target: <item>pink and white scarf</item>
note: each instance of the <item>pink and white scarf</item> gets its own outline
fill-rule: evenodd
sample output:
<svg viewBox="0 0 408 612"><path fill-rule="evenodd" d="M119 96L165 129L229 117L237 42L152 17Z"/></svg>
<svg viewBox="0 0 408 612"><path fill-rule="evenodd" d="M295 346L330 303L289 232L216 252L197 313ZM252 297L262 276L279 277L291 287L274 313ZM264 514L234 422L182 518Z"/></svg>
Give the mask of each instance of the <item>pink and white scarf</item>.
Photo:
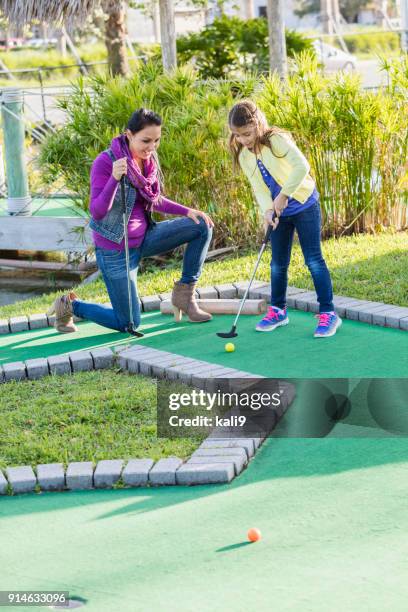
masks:
<svg viewBox="0 0 408 612"><path fill-rule="evenodd" d="M131 154L126 136L122 134L111 141L111 149L116 159L127 157L127 177L134 187L139 191L146 202L148 210L152 211L156 205L160 202L161 197L160 192L160 184L157 164L153 156L145 163L145 169L147 176L143 175L139 166L133 158Z"/></svg>

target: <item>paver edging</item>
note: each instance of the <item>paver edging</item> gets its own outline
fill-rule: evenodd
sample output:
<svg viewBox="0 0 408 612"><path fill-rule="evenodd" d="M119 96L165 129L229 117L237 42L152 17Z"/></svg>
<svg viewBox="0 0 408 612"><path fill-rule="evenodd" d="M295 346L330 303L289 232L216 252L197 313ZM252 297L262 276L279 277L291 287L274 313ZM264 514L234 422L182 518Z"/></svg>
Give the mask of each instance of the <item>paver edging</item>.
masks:
<svg viewBox="0 0 408 612"><path fill-rule="evenodd" d="M65 470L61 464L41 464L33 470L32 466L22 466L7 468L4 475L0 469L0 495L38 491L56 491L107 488L150 486L162 486L212 484L228 483L242 472L253 458L265 438L245 438L241 444L239 438L230 439L214 438L215 427L209 435L185 462L178 458L164 458L155 463L151 458L122 460L114 459L99 461L96 466L89 462L70 462ZM135 344L120 351L104 348L103 353L95 351L82 351L85 364L94 370L106 368L106 359L117 365L120 359L122 368L133 374L141 371L141 365L151 375L149 363L157 364L163 356L164 370L175 370L174 363L186 364L193 374L205 364L217 374L214 378L196 378L198 388L215 388L217 379L234 378L264 378L231 368L226 368L199 360L189 359L179 355ZM71 354L51 357L55 363L56 358L68 357L71 372L75 372ZM172 466L166 470L159 470L160 466L173 461ZM52 368L48 366L47 371L43 368L43 376L52 375ZM286 404L282 409L282 414L292 402L285 395ZM176 379L182 381L185 372L181 369ZM93 353L102 358L99 362ZM279 420L278 412L275 423ZM9 473L14 476L9 478Z"/></svg>
<svg viewBox="0 0 408 612"><path fill-rule="evenodd" d="M386 327L392 327L407 331L408 308L390 304L383 304L363 299L358 299L345 296L335 296L334 300L335 308L338 301L339 315L345 318ZM45 313L35 313L27 315L15 316L0 320L0 336L7 334L47 327L54 327L55 315L49 316ZM197 289L197 295L208 298L211 294L211 299L240 299L249 281L238 281L234 283L218 284ZM290 308L317 313L318 307L315 292L294 287L288 287L287 294L287 303ZM140 297L142 312L151 312L160 308L160 302L169 298L171 294L167 293ZM259 281L254 281L248 297L252 299L262 298L270 300L270 283ZM372 306L376 311L380 308L382 312L387 313L399 310L399 316L387 322L391 318L386 315L373 320ZM347 303L354 306L347 313ZM82 319L75 317L75 321L81 321ZM361 303L361 309L356 307Z"/></svg>
<svg viewBox="0 0 408 612"><path fill-rule="evenodd" d="M131 374L140 373L157 378L154 367L160 368L160 353L163 353L163 374L167 378L168 370L171 377L186 382L185 370L196 374L198 366L203 366L203 362L174 354L175 365L169 362L169 353L136 344L128 348L115 347L113 351L109 348L100 348L47 357L48 372L44 362L29 360L0 366L0 382L57 374L73 373L77 371L102 369L118 363ZM249 438L254 443L253 453L242 466L238 461L228 461L227 456L235 457L229 452L200 455L208 458L208 463L189 463L194 454L185 463L178 459L179 465L175 470L174 484L187 485L231 482L255 455L264 440L260 438ZM347 319L347 304L354 304L349 310L350 318L379 325L396 327L398 321L400 329L408 331L408 308L338 296L334 300L342 307ZM129 459L126 464L121 460L105 460L116 465L116 471L111 486L149 486L149 474L155 463L151 458L140 459ZM26 485L30 491L41 488L37 476L38 465L34 473L30 465L6 469L6 478L0 470L0 495L10 493L14 481L16 490L22 492ZM95 488L94 476L100 462L90 470L91 462L71 462L64 471L65 489ZM0 320L0 334L13 333L11 328L38 329L40 324L45 327L45 313ZM290 286L288 293L294 306L298 303L301 310L312 312L316 310L315 293ZM211 433L195 451L203 447L207 450L239 448L239 438L230 439L214 438ZM243 294L245 281L202 288L203 293L214 290L220 299L227 294L236 297ZM141 298L143 311L149 312L164 299L168 298L168 293ZM258 298L258 291L264 297L268 297L268 283L258 282L251 290L250 297ZM129 466L133 462L142 462L144 466L133 481ZM218 377L209 378L193 376L199 387L201 379L208 389L209 380L215 381ZM74 474L73 464L84 464L84 473ZM223 372L221 366L205 362L210 370ZM236 377L256 377L247 372L236 371ZM19 481L17 471L20 467L25 478ZM8 480L7 473L17 475L17 480ZM47 317L48 326L53 326L53 317ZM119 475L116 464L122 462ZM248 445L248 439L244 439L242 443ZM283 414L290 404L290 400L284 409ZM223 461L216 461L216 457L221 457ZM128 484L139 481L144 484ZM63 490L59 484L56 490ZM29 327L31 319L34 327ZM148 361L149 351L152 361ZM233 368L228 375L233 376ZM237 451L236 457L243 455ZM43 464L48 467L56 464ZM36 483L33 487L33 476ZM399 317L391 316L398 313Z"/></svg>

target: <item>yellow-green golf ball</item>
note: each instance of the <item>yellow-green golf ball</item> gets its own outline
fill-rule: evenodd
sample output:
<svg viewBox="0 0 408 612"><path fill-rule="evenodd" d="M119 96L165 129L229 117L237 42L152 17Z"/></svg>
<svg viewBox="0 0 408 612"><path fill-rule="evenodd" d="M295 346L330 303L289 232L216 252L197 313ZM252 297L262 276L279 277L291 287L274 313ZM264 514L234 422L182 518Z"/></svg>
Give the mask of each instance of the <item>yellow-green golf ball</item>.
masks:
<svg viewBox="0 0 408 612"><path fill-rule="evenodd" d="M225 346L225 351L228 352L234 352L235 350L235 345L232 343L226 343Z"/></svg>

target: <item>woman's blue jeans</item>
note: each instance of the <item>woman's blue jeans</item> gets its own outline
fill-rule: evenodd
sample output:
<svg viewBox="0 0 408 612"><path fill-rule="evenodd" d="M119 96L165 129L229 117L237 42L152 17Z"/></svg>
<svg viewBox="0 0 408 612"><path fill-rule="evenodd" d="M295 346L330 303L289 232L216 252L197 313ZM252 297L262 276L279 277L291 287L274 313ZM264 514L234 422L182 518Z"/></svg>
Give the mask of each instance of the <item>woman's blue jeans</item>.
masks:
<svg viewBox="0 0 408 612"><path fill-rule="evenodd" d="M180 217L175 219L160 222L150 226L140 247L129 249L131 290L134 326L139 327L141 318L140 307L137 289L137 274L139 263L142 258L164 253L186 243L187 247L184 253L181 282L186 283L196 282L199 278L212 236L212 231L201 218L199 225L187 217ZM86 302L78 299L73 301L73 310L75 315L84 319L92 321L105 327L120 331L125 332L130 321L129 312L128 287L125 251L113 250L95 247L96 259L106 285L111 304L102 304Z"/></svg>
<svg viewBox="0 0 408 612"><path fill-rule="evenodd" d="M272 305L282 309L286 307L286 296L288 280L288 269L290 261L294 232L296 228L305 262L311 273L319 304L319 312L334 311L332 285L329 271L322 254L321 247L321 217L320 206L317 202L305 210L294 215L280 217L279 223L275 231L271 233L272 258L271 263L271 285Z"/></svg>

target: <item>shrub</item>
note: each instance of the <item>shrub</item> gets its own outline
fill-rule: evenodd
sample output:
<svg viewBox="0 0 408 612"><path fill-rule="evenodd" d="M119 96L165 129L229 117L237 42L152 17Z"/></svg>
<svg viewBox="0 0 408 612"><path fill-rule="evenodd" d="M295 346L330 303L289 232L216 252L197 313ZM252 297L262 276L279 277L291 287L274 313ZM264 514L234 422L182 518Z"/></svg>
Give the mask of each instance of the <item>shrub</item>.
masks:
<svg viewBox="0 0 408 612"><path fill-rule="evenodd" d="M371 54L379 52L387 52L398 51L400 48L400 37L398 33L394 32L372 33L369 32L352 35L345 34L344 37L347 47L351 53Z"/></svg>
<svg viewBox="0 0 408 612"><path fill-rule="evenodd" d="M360 77L341 73L331 76L325 76L318 72L316 61L305 56L300 58L297 71L290 75L285 84L277 78L264 79L259 101L270 122L282 126L293 133L297 142L310 161L321 197L325 223L325 233L330 234L349 233L374 229L380 225L404 226L407 222L407 208L401 204L407 194L406 182L408 143L408 108L406 101L408 86L408 59L383 64L389 75L389 86L376 92L368 92L361 89Z"/></svg>
<svg viewBox="0 0 408 612"><path fill-rule="evenodd" d="M276 76L258 79L248 76L240 81L198 80L193 68L183 67L171 74L163 74L155 63L142 64L130 78L94 76L88 82L81 78L74 87L73 95L61 102L68 115L67 123L57 133L50 136L42 149L41 160L44 180L51 182L61 175L69 189L80 196L85 210L88 206L89 190L89 169L94 158L109 145L111 138L122 130L133 110L143 105L160 113L164 120L160 157L165 177L165 191L168 196L187 205L208 211L216 220L215 247L229 244L250 245L259 235L260 230L257 208L248 184L241 175L234 175L227 147L227 112L237 98L250 96L256 99L271 122L289 130L309 160L321 195L325 236L377 229L385 224L403 228L407 223L407 207L400 204L407 196L408 108L406 101L408 86L408 59L383 64L389 75L389 86L377 92L362 91L358 76L348 74L324 75L318 70L316 58L302 53L297 61L297 68L284 83Z"/></svg>
<svg viewBox="0 0 408 612"><path fill-rule="evenodd" d="M263 72L268 72L269 66L268 25L266 19L262 17L244 21L236 17L223 16L204 28L200 32L182 36L177 39L177 52L180 63L185 63L192 60L202 78L219 78L240 73L244 70ZM313 53L311 42L300 34L292 31L286 31L286 43L288 56L293 57L301 51L308 49Z"/></svg>
<svg viewBox="0 0 408 612"><path fill-rule="evenodd" d="M145 66L140 64L129 79L94 76L87 82L82 78L74 85L73 94L60 103L68 115L67 123L57 133L50 136L41 153L41 163L45 181L52 182L62 175L68 188L79 195L84 209L88 209L89 191L89 171L93 159L108 146L112 138L123 130L131 113L140 106L147 106L160 113L164 120L162 140L159 153L165 179L165 191L168 196L189 206L204 209L217 217L217 231L215 246L233 243L244 244L258 232L257 208L253 204L249 189L242 177L234 175L226 144L227 139L226 114L234 99L230 85L222 82L197 83L195 74L191 68L181 68L172 75L163 74L155 64L150 63ZM253 82L249 80L243 85L237 83L233 90L249 96L253 90Z"/></svg>
<svg viewBox="0 0 408 612"><path fill-rule="evenodd" d="M369 30L354 34L343 33L343 38L350 53L371 55L389 53L394 53L400 50L400 35L396 32L370 32ZM334 37L329 37L325 39L319 39L337 48L341 48L338 38Z"/></svg>

